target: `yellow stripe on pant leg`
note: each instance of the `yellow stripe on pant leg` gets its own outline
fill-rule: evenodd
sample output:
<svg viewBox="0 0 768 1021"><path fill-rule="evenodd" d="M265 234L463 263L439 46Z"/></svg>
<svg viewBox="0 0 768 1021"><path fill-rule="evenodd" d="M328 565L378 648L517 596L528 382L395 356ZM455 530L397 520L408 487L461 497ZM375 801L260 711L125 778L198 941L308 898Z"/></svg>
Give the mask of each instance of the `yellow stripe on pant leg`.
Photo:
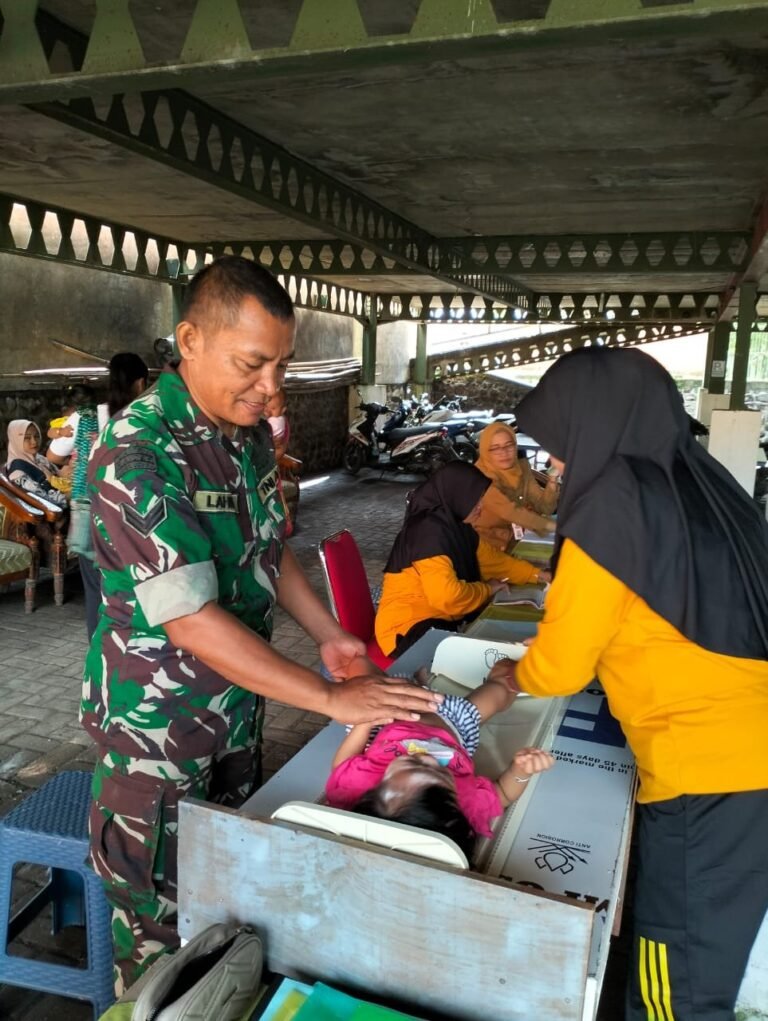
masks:
<svg viewBox="0 0 768 1021"><path fill-rule="evenodd" d="M658 943L659 959L660 977L662 997L662 1001L666 1016L666 1021L674 1021L674 1016L671 1005L671 987L668 968L667 947L665 943Z"/></svg>
<svg viewBox="0 0 768 1021"><path fill-rule="evenodd" d="M638 964L641 995L644 1004L647 1010L648 1021L659 1021L653 1004L650 998L648 984L648 971L647 962L648 950L646 938L640 936L639 943L639 959Z"/></svg>
<svg viewBox="0 0 768 1021"><path fill-rule="evenodd" d="M658 975L656 954L657 942L648 940L648 960L651 988L651 998L659 1021L664 1021L664 1015L662 1011Z"/></svg>

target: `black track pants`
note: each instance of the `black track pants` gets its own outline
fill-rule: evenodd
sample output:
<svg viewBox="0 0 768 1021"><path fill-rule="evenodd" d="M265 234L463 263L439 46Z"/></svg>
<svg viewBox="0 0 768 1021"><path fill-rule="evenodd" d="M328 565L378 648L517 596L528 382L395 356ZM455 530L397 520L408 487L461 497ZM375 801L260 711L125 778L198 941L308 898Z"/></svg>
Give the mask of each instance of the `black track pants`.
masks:
<svg viewBox="0 0 768 1021"><path fill-rule="evenodd" d="M632 968L628 992L627 1021L733 1021L735 1001L753 943L768 908L768 790L728 794L682 796L672 800L638 806L638 871L635 901L635 929Z"/></svg>

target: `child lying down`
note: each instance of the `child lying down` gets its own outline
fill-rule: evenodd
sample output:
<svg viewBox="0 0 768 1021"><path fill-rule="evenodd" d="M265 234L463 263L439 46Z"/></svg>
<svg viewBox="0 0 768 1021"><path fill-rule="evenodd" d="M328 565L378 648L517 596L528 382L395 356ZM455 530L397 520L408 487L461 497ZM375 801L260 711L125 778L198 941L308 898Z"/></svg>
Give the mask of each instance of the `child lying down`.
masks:
<svg viewBox="0 0 768 1021"><path fill-rule="evenodd" d="M493 666L485 682L465 698L446 694L436 713L423 713L418 722L397 721L376 729L367 724L353 726L337 751L325 792L329 805L438 832L452 839L471 860L475 836L492 836L491 822L522 794L530 777L553 766L553 756L538 748L523 748L517 752L510 765L495 782L474 773L473 757L479 744L480 726L512 704L516 694L503 683L511 663L503 659Z"/></svg>

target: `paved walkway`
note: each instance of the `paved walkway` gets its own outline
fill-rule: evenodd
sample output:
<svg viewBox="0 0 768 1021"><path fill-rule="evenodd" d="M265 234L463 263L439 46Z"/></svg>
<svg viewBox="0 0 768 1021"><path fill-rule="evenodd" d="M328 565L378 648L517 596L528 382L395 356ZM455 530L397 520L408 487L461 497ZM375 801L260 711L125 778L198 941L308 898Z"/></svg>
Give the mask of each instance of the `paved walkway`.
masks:
<svg viewBox="0 0 768 1021"><path fill-rule="evenodd" d="M53 606L52 582L42 582L38 591L38 609L31 617L23 613L23 593L17 589L0 597L0 816L60 769L91 769L94 760L93 747L76 720L86 644L83 595L76 570L66 578L67 601L63 607ZM403 516L405 495L418 480L411 477L379 477L366 472L354 479L341 472L309 480L302 488L298 530L290 542L316 591L325 597L317 550L321 538L343 527L349 527L357 539L371 580L378 579ZM326 723L324 717L273 702L268 704L264 764L266 778L272 775ZM0 985L0 1018L26 1021L92 1021L91 1007L76 1001ZM20 954L69 963L84 962L82 930L69 929L51 938L47 912L13 944ZM310 667L319 665L315 645L293 621L279 610L273 642L282 653ZM15 886L19 898L40 882L43 870L22 865ZM608 1003L604 994L601 1021L619 1021L621 1014L618 976ZM620 976L624 965L615 953L615 975Z"/></svg>

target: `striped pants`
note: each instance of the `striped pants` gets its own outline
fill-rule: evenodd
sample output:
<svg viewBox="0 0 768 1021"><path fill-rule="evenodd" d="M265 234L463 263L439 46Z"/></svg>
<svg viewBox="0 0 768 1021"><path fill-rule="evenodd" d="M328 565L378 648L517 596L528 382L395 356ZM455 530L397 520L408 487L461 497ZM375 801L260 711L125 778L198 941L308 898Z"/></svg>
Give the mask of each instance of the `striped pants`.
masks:
<svg viewBox="0 0 768 1021"><path fill-rule="evenodd" d="M635 929L631 979L628 994L626 1021L733 1021L736 998L754 940L768 909L768 790L717 795L694 795L638 806L638 870L634 913Z"/></svg>

